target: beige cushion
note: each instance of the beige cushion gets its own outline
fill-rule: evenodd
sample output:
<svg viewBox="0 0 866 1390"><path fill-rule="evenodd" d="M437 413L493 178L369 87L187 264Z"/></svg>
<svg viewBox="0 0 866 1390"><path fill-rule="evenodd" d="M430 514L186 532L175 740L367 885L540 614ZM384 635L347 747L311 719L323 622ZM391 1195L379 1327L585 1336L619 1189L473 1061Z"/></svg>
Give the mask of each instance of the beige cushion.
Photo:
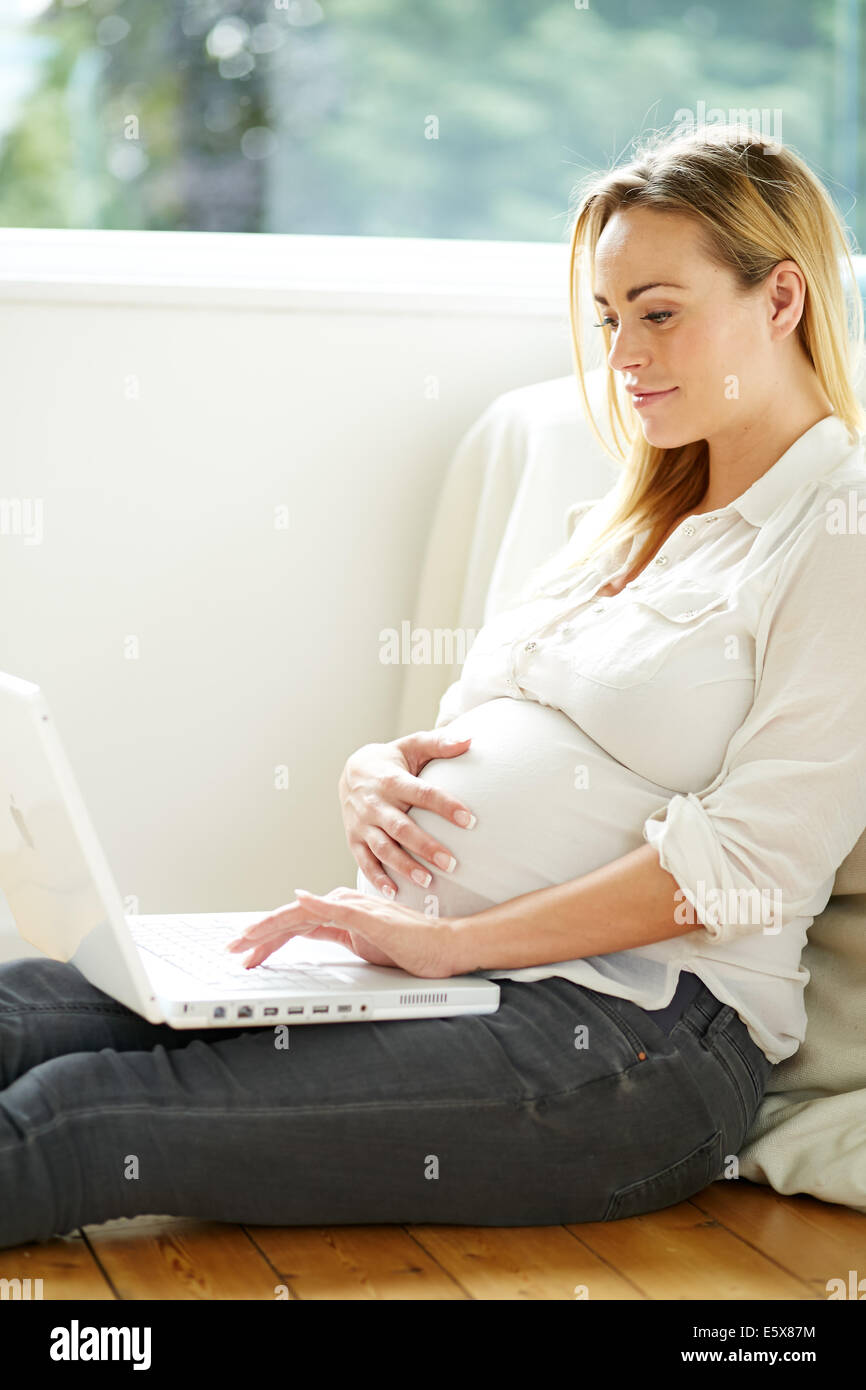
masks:
<svg viewBox="0 0 866 1390"><path fill-rule="evenodd" d="M804 994L808 1021L805 1041L793 1056L778 1064L770 1074L767 1090L739 1157L739 1175L787 1195L806 1193L825 1201L845 1205L866 1214L866 946L866 894L833 895L810 929L801 961L811 974ZM864 876L863 841L840 870L851 882Z"/></svg>
<svg viewBox="0 0 866 1390"><path fill-rule="evenodd" d="M866 830L837 871L833 889L833 895L866 895Z"/></svg>
<svg viewBox="0 0 866 1390"><path fill-rule="evenodd" d="M772 1070L766 1093L739 1157L740 1175L787 1195L804 1193L866 1213L866 831L837 870L833 891L826 908L811 925L801 961L810 974L804 997L807 1019L806 1039L797 1052Z"/></svg>

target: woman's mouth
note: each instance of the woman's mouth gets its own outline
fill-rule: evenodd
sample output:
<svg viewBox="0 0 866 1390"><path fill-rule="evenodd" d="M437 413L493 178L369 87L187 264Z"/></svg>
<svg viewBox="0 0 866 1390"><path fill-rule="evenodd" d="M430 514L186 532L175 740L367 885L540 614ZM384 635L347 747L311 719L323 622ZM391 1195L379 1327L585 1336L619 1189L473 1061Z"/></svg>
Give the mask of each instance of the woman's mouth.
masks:
<svg viewBox="0 0 866 1390"><path fill-rule="evenodd" d="M671 396L678 388L674 387L665 391L661 391L638 393L633 394L632 399L636 409L644 408Z"/></svg>

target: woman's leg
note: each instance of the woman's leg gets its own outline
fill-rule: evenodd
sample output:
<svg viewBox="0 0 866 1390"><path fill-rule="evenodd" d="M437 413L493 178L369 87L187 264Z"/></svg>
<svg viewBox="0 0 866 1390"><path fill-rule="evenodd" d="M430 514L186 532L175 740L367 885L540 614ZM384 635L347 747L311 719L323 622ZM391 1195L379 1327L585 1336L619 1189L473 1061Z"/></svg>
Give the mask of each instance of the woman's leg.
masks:
<svg viewBox="0 0 866 1390"><path fill-rule="evenodd" d="M501 1005L496 1014L399 1021L185 1033L147 1023L91 986L72 966L27 960L0 968L0 1247L48 1237L115 1217L159 1213L259 1224L294 1225L418 1222L513 1226L610 1219L679 1202L722 1174L725 1156L738 1151L757 1105L760 1067L749 1057L740 1020L703 989L669 1036L637 1007L553 977L533 983L501 980Z"/></svg>

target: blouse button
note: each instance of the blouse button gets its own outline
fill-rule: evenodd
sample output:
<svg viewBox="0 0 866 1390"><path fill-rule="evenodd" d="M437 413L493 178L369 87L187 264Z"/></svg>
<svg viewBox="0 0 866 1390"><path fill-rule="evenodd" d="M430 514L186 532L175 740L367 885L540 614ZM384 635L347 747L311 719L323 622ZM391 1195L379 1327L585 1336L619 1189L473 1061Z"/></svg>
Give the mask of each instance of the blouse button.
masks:
<svg viewBox="0 0 866 1390"><path fill-rule="evenodd" d="M664 555L660 555L654 559L654 563L657 565L663 565L668 563L668 557Z"/></svg>
<svg viewBox="0 0 866 1390"><path fill-rule="evenodd" d="M683 526L683 533L688 536L694 535L696 529L692 524L688 524Z"/></svg>
<svg viewBox="0 0 866 1390"><path fill-rule="evenodd" d="M537 644L535 641L529 641L525 644L524 651L528 652L532 652L536 648Z"/></svg>

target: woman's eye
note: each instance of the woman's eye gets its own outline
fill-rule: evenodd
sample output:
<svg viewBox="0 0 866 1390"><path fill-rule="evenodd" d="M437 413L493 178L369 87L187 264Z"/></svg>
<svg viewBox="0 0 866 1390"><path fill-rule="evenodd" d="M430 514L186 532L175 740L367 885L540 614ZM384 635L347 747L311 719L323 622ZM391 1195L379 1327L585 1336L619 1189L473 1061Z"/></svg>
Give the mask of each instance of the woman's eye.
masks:
<svg viewBox="0 0 866 1390"><path fill-rule="evenodd" d="M654 322L661 322L672 316L673 311L652 311L642 317L646 320L650 320ZM596 327L602 327L609 326L616 327L615 323L609 316L605 316L601 322L595 324Z"/></svg>

